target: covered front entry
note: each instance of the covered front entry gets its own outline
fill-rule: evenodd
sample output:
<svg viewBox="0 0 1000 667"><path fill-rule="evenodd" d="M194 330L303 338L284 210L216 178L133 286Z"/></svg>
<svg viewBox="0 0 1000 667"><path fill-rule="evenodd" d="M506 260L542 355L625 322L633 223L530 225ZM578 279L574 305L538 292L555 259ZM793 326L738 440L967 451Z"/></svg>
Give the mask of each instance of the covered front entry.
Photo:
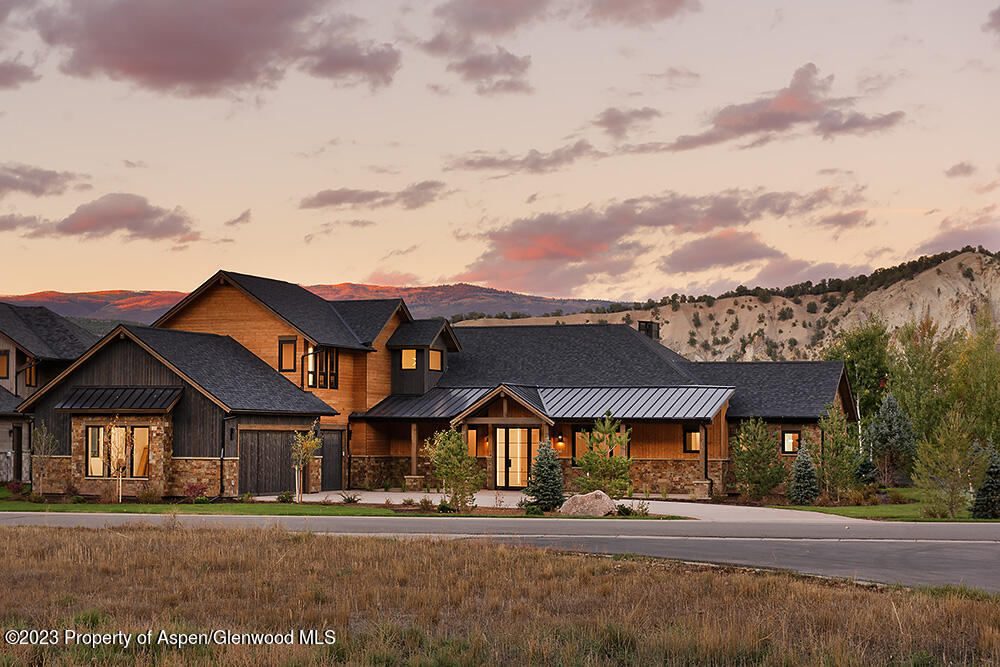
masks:
<svg viewBox="0 0 1000 667"><path fill-rule="evenodd" d="M497 426L494 439L496 443L495 453L496 483L496 488L511 489L523 488L527 486L530 478L530 468L533 455L537 451L540 435L540 428L535 428Z"/></svg>

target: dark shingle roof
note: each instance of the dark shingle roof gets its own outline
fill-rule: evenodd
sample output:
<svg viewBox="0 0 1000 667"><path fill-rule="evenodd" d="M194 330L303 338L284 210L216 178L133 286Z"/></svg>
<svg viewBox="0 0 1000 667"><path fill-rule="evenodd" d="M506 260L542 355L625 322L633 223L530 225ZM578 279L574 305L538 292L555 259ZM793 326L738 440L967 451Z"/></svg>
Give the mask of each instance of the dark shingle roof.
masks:
<svg viewBox="0 0 1000 667"><path fill-rule="evenodd" d="M395 312L401 306L406 310L402 300L398 298L386 299L332 300L327 302L342 316L361 342L370 346Z"/></svg>
<svg viewBox="0 0 1000 667"><path fill-rule="evenodd" d="M223 274L228 276L233 282L265 304L272 310L319 345L351 349L368 350L368 346L363 344L359 336L329 302L299 285L278 280L227 271Z"/></svg>
<svg viewBox="0 0 1000 667"><path fill-rule="evenodd" d="M431 318L411 321L401 324L387 341L387 347L429 347L435 340L446 325L446 321L442 318Z"/></svg>
<svg viewBox="0 0 1000 667"><path fill-rule="evenodd" d="M44 307L36 306L23 306L4 303L0 303L0 331L22 348L32 355L43 359L73 361L80 356L97 341L97 337L84 329Z"/></svg>
<svg viewBox="0 0 1000 667"><path fill-rule="evenodd" d="M248 350L231 338L226 336L127 325L123 327L210 394L236 412L260 412L317 415L332 415L338 413L320 399L293 384Z"/></svg>
<svg viewBox="0 0 1000 667"><path fill-rule="evenodd" d="M180 398L183 391L182 387L119 387L83 387L75 388L54 407L58 411L69 411L80 412L87 411L137 413L160 413L170 411Z"/></svg>
<svg viewBox="0 0 1000 667"><path fill-rule="evenodd" d="M2 387L0 387L0 415L11 415L16 414L16 408L22 401L22 399L18 398Z"/></svg>
<svg viewBox="0 0 1000 667"><path fill-rule="evenodd" d="M694 364L694 371L707 382L737 387L727 411L728 416L734 418L758 417L762 418L817 419L823 415L826 407L835 400L844 367L843 361L794 361L790 362L702 362Z"/></svg>
<svg viewBox="0 0 1000 667"><path fill-rule="evenodd" d="M438 385L454 387L471 386L495 386L501 383L537 386L664 386L702 383L693 373L690 362L626 325L552 325L544 326L455 327L455 332L463 352L450 354L448 366Z"/></svg>

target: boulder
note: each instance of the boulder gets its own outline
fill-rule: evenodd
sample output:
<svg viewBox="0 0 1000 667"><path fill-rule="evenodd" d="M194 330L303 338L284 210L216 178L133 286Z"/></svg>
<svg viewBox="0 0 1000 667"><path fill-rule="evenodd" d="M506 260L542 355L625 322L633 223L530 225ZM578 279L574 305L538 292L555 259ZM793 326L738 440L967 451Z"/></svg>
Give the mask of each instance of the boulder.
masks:
<svg viewBox="0 0 1000 667"><path fill-rule="evenodd" d="M602 491L598 490L590 493L573 495L565 501L559 510L561 514L575 516L604 516L616 513L616 504L609 496Z"/></svg>

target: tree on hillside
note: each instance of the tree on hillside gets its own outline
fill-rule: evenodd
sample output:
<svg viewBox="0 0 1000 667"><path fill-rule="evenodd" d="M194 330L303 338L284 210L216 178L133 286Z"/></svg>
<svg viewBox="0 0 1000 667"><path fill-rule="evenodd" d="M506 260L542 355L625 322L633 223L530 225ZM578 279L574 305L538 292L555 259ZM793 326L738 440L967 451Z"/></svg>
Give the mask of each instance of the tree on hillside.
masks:
<svg viewBox="0 0 1000 667"><path fill-rule="evenodd" d="M826 495L839 501L843 492L853 487L858 483L856 474L859 458L857 448L857 442L853 426L849 424L843 411L839 406L831 405L826 410L818 424L823 434L821 443L810 442L808 446L812 449L812 456L817 465L821 487Z"/></svg>
<svg viewBox="0 0 1000 667"><path fill-rule="evenodd" d="M887 393L878 412L869 423L865 431L864 441L871 457L878 469L878 481L885 486L894 486L900 476L909 474L916 455L917 441L910 419L902 410L892 393Z"/></svg>
<svg viewBox="0 0 1000 667"><path fill-rule="evenodd" d="M578 458L582 474L576 478L576 484L583 493L601 490L611 497L616 499L626 496L631 483L629 474L631 459L626 456L630 429L622 429L619 421L614 419L609 410L605 416L597 420L591 432L587 434L584 454Z"/></svg>
<svg viewBox="0 0 1000 667"><path fill-rule="evenodd" d="M549 511L559 508L564 500L564 484L562 468L550 440L546 439L539 444L538 450L531 467L531 477L524 494L532 499L533 503L545 511Z"/></svg>
<svg viewBox="0 0 1000 667"><path fill-rule="evenodd" d="M731 444L731 458L736 479L744 495L751 500L761 500L787 478L788 470L780 458L777 439L769 432L765 423L761 419L752 418L741 423L738 431Z"/></svg>
<svg viewBox="0 0 1000 667"><path fill-rule="evenodd" d="M969 419L959 409L953 408L947 414L932 437L920 443L915 471L916 485L927 492L928 500L926 512L928 516L954 518L961 507L966 503L970 489L975 487L975 470L981 466L986 451L975 445L970 434Z"/></svg>
<svg viewBox="0 0 1000 667"><path fill-rule="evenodd" d="M954 335L945 336L929 314L925 314L922 318L909 321L895 333L897 346L892 355L890 367L890 389L901 407L911 420L918 441L930 439L948 410L951 367L955 358L957 341Z"/></svg>
<svg viewBox="0 0 1000 667"><path fill-rule="evenodd" d="M788 497L791 503L797 505L812 505L818 497L820 492L815 465L813 463L810 456L808 447L800 447L793 466L791 480L788 486Z"/></svg>
<svg viewBox="0 0 1000 667"><path fill-rule="evenodd" d="M889 335L886 322L877 316L870 316L866 321L839 333L834 343L824 351L823 358L827 360L837 360L845 362L847 373L857 400L861 420L866 421L877 412L885 392L890 369L889 356Z"/></svg>
<svg viewBox="0 0 1000 667"><path fill-rule="evenodd" d="M974 329L959 341L951 371L949 398L951 404L961 410L968 418L968 426L971 438L983 446L1000 443L1000 371L1000 351L998 347L998 331L987 304L976 315Z"/></svg>

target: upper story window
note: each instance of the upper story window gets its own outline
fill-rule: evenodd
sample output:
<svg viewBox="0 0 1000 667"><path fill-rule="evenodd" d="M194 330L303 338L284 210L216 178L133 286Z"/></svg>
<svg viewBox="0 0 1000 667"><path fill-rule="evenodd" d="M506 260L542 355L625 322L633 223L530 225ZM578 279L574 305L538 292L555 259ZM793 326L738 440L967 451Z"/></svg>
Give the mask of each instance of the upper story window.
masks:
<svg viewBox="0 0 1000 667"><path fill-rule="evenodd" d="M279 337L278 342L278 368L279 372L294 372L296 369L297 338L293 337Z"/></svg>
<svg viewBox="0 0 1000 667"><path fill-rule="evenodd" d="M429 351L428 364L429 370L434 371L443 371L443 354L441 350L430 349Z"/></svg>
<svg viewBox="0 0 1000 667"><path fill-rule="evenodd" d="M701 451L701 431L696 427L686 427L684 431L684 442L683 451L686 453L695 453Z"/></svg>
<svg viewBox="0 0 1000 667"><path fill-rule="evenodd" d="M33 387L37 386L37 363L35 360L29 359L29 363L25 370L25 387Z"/></svg>
<svg viewBox="0 0 1000 667"><path fill-rule="evenodd" d="M799 448L801 435L800 431L782 431L782 453L787 454L792 454L798 452Z"/></svg>
<svg viewBox="0 0 1000 667"><path fill-rule="evenodd" d="M401 368L404 370L415 370L417 367L417 349L403 349L401 352Z"/></svg>
<svg viewBox="0 0 1000 667"><path fill-rule="evenodd" d="M0 379L8 379L10 376L10 356L8 350L0 350Z"/></svg>
<svg viewBox="0 0 1000 667"><path fill-rule="evenodd" d="M310 345L307 349L307 355L305 364L306 370L306 386L310 388L335 389L339 387L339 356L337 348L315 348Z"/></svg>

